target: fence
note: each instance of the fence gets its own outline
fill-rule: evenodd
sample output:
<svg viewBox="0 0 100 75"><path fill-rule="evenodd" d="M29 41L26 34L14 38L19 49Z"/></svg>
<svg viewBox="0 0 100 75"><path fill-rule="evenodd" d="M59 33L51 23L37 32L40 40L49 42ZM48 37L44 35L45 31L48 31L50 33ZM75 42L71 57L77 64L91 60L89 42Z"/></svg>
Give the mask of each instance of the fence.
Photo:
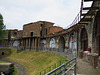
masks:
<svg viewBox="0 0 100 75"><path fill-rule="evenodd" d="M56 68L64 63L68 61L69 60L62 60L60 61L59 61L56 63L45 69L38 73L35 74L37 75L44 75L50 71Z"/></svg>
<svg viewBox="0 0 100 75"><path fill-rule="evenodd" d="M46 75L66 75L68 72L69 71L74 67L74 75L76 75L76 57L71 60L65 63L51 71L45 74Z"/></svg>

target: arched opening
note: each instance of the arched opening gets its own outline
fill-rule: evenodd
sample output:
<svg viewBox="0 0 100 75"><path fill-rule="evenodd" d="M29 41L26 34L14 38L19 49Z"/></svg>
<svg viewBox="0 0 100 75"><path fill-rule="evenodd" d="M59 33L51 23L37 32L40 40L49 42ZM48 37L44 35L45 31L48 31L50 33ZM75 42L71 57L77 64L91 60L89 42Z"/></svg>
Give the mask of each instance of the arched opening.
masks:
<svg viewBox="0 0 100 75"><path fill-rule="evenodd" d="M41 39L41 47L42 49L45 48L46 44L46 39Z"/></svg>
<svg viewBox="0 0 100 75"><path fill-rule="evenodd" d="M96 32L95 45L95 49L96 53L98 53L100 57L100 12L99 10L98 15L96 19Z"/></svg>
<svg viewBox="0 0 100 75"><path fill-rule="evenodd" d="M88 37L87 32L85 28L83 28L81 32L81 49L85 51L87 50L88 46Z"/></svg>
<svg viewBox="0 0 100 75"><path fill-rule="evenodd" d="M60 37L58 44L60 51L60 52L64 52L65 46L65 41L64 37Z"/></svg>
<svg viewBox="0 0 100 75"><path fill-rule="evenodd" d="M18 47L18 41L14 41L13 45L14 47Z"/></svg>
<svg viewBox="0 0 100 75"><path fill-rule="evenodd" d="M55 39L53 37L50 41L49 47L51 48L55 48L56 44Z"/></svg>
<svg viewBox="0 0 100 75"><path fill-rule="evenodd" d="M76 39L74 34L72 33L69 38L69 49L74 50L72 49L76 49Z"/></svg>

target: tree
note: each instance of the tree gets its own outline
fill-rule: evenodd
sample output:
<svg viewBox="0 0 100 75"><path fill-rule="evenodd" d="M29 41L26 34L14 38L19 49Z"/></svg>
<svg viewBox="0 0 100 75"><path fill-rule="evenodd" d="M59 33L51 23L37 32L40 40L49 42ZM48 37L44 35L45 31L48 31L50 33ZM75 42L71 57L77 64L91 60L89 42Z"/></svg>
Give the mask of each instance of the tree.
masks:
<svg viewBox="0 0 100 75"><path fill-rule="evenodd" d="M0 13L0 41L2 41L5 37L6 33L5 26L3 22L3 17Z"/></svg>

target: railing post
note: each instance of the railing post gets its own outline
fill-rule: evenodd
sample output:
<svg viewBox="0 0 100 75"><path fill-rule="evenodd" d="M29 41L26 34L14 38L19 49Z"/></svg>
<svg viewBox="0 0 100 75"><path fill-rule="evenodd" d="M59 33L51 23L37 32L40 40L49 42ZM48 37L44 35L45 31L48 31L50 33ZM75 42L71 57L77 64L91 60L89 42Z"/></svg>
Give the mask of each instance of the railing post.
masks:
<svg viewBox="0 0 100 75"><path fill-rule="evenodd" d="M76 58L75 56L74 63L75 63L74 70L74 75L76 75Z"/></svg>
<svg viewBox="0 0 100 75"><path fill-rule="evenodd" d="M62 71L63 69L62 74L63 75L65 75L65 70L66 68L64 63Z"/></svg>

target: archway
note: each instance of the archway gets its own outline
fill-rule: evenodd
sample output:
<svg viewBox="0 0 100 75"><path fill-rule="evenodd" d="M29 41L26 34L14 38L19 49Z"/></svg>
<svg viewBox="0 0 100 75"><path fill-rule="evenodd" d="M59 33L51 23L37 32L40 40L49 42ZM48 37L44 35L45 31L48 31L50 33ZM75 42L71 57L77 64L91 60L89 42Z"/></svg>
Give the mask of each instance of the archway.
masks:
<svg viewBox="0 0 100 75"><path fill-rule="evenodd" d="M81 49L85 51L87 50L88 46L88 37L87 32L85 28L83 28L81 32Z"/></svg>
<svg viewBox="0 0 100 75"><path fill-rule="evenodd" d="M53 37L50 41L49 47L51 48L55 48L56 44L55 39Z"/></svg>
<svg viewBox="0 0 100 75"><path fill-rule="evenodd" d="M18 41L14 41L13 45L14 47L18 47Z"/></svg>
<svg viewBox="0 0 100 75"><path fill-rule="evenodd" d="M41 47L42 49L45 48L46 44L46 39L41 39Z"/></svg>
<svg viewBox="0 0 100 75"><path fill-rule="evenodd" d="M65 46L65 41L64 37L60 37L58 44L58 48L61 50L58 51L63 52L64 52Z"/></svg>
<svg viewBox="0 0 100 75"><path fill-rule="evenodd" d="M74 34L72 33L69 38L69 49L74 50L72 49L76 49L76 39Z"/></svg>
<svg viewBox="0 0 100 75"><path fill-rule="evenodd" d="M97 14L96 21L96 32L95 45L95 49L96 53L98 53L100 57L100 10Z"/></svg>

